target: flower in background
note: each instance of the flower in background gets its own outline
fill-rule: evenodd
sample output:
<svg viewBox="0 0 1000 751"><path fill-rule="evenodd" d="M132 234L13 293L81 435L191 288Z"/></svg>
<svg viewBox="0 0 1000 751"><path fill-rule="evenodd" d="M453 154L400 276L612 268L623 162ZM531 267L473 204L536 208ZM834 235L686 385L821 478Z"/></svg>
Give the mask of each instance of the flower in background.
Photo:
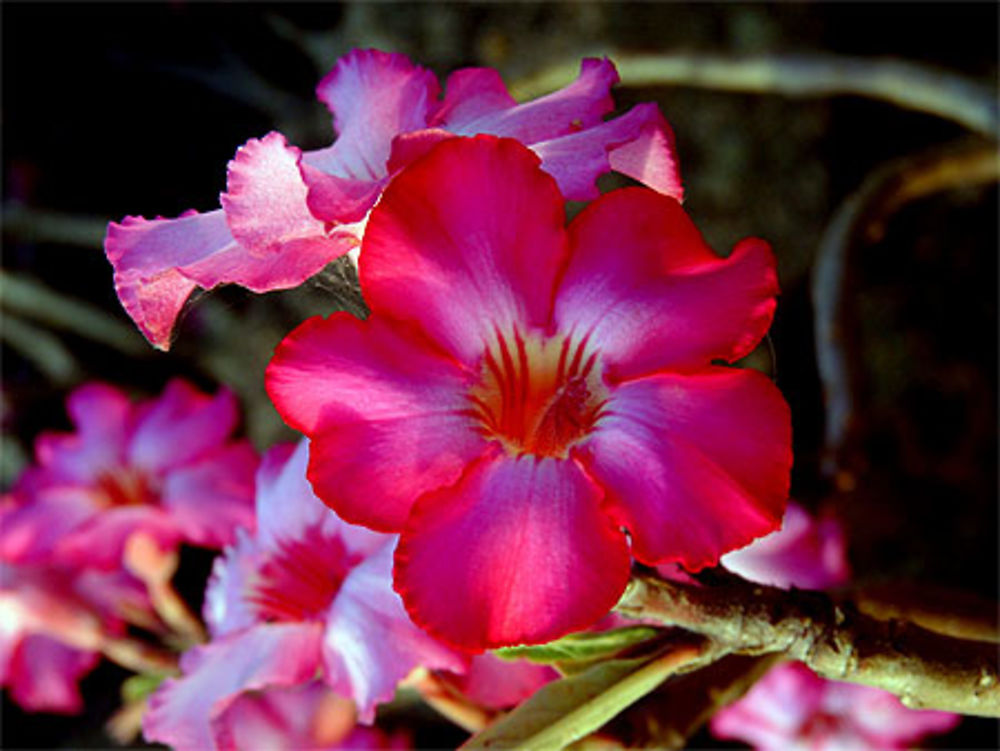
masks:
<svg viewBox="0 0 1000 751"><path fill-rule="evenodd" d="M343 313L306 321L279 345L267 372L268 393L288 424L312 438L309 477L318 496L349 521L401 535L395 563L395 585L415 621L450 643L472 650L518 643L541 643L592 625L616 603L629 577L630 553L649 566L674 561L696 570L778 527L787 495L791 457L789 413L777 388L761 373L713 364L740 358L757 345L771 323L777 289L773 257L763 240L744 239L725 260L713 254L675 200L639 187L602 195L565 227L565 204L554 179L540 169L539 157L514 140L482 136L444 141L393 179L369 218L359 273L373 314L363 322Z"/></svg>
<svg viewBox="0 0 1000 751"><path fill-rule="evenodd" d="M222 748L220 719L245 692L307 684L318 675L333 692L355 700L362 723L372 723L376 704L391 699L398 683L417 666L463 671L467 661L420 630L409 620L398 596L391 588L392 551L397 538L344 523L314 496L305 478L308 450L305 441L297 447L281 446L267 452L257 477L257 533L253 536L242 534L217 562L206 595L204 615L213 638L208 644L188 650L181 658L182 677L166 681L153 697L143 723L146 738L182 749Z"/></svg>
<svg viewBox="0 0 1000 751"><path fill-rule="evenodd" d="M959 721L959 715L935 711L917 711L906 708L894 695L880 689L822 679L801 663L783 663L769 670L744 697L719 711L711 720L711 732L718 737L744 740L762 751L825 751L829 749L882 750L907 748L926 734L951 730ZM844 535L837 520L830 518L815 520L799 506L789 503L782 529L722 558L725 567L749 580L774 586L820 589L845 585L849 579Z"/></svg>
<svg viewBox="0 0 1000 751"><path fill-rule="evenodd" d="M167 350L177 314L193 290L233 282L257 292L295 287L359 244L365 217L394 172L444 137L485 133L516 138L534 149L569 199L596 198L595 179L612 168L679 200L682 193L670 129L654 104L640 104L616 120L602 120L614 107L608 90L619 78L609 60L584 60L578 80L561 90L519 106L508 93L496 71L479 67L452 72L441 100L435 75L401 55L358 49L341 59L317 87L317 95L332 112L338 137L331 147L303 153L277 132L246 142L228 166L227 191L220 196L222 208L202 214L190 211L175 219L130 217L109 225L104 248L115 272L115 286L124 308L153 345Z"/></svg>
<svg viewBox="0 0 1000 751"><path fill-rule="evenodd" d="M123 616L143 613L152 618L143 583L123 572L105 572L46 566L14 566L0 562L0 687L6 688L14 701L28 711L64 713L78 713L84 708L78 685L80 679L95 667L100 658L99 652L107 639L122 635L126 629Z"/></svg>
<svg viewBox="0 0 1000 751"><path fill-rule="evenodd" d="M324 751L342 750L371 751L377 749L404 751L412 746L404 733L388 734L377 728L356 725L356 708L351 700L338 696L319 681L300 686L242 694L221 714L215 724L217 747L223 751L297 750Z"/></svg>
<svg viewBox="0 0 1000 751"><path fill-rule="evenodd" d="M129 539L140 533L155 541L164 551L176 548L181 542L218 549L233 541L237 527L253 528L253 476L258 459L248 441L231 439L238 420L235 398L225 389L212 398L180 380L173 380L160 397L135 403L113 386L94 383L80 387L69 396L67 404L74 432L42 434L35 443L35 464L23 473L7 500L0 536L0 560L10 563L64 565L113 569L121 567Z"/></svg>
<svg viewBox="0 0 1000 751"><path fill-rule="evenodd" d="M938 711L908 709L892 694L876 688L821 679L802 663L792 662L773 667L743 698L718 712L711 720L711 732L718 737L745 741L761 751L826 751L830 749L842 749L854 751L884 751L909 748L927 734L947 732L960 722L960 715Z"/></svg>
<svg viewBox="0 0 1000 751"><path fill-rule="evenodd" d="M753 582L784 588L825 589L846 584L850 577L843 532L838 521L833 518L814 519L797 504L789 501L781 529L752 543L746 547L723 556L721 562L727 569Z"/></svg>

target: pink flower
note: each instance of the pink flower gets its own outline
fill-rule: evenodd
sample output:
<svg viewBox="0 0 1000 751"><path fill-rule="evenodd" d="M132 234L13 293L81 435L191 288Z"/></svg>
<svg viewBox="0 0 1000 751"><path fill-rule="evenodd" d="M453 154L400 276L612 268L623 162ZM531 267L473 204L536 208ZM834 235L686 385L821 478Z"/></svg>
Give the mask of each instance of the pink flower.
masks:
<svg viewBox="0 0 1000 751"><path fill-rule="evenodd" d="M217 747L222 751L257 751L261 749L300 751L331 751L335 749L365 751L379 749L403 751L411 747L406 735L398 733L389 735L376 728L356 725L356 712L353 702L333 693L319 681L284 689L269 689L262 692L240 695L215 722Z"/></svg>
<svg viewBox="0 0 1000 751"><path fill-rule="evenodd" d="M72 433L45 433L35 442L36 464L23 473L11 495L0 534L0 560L18 563L52 562L109 569L120 567L126 543L134 533L145 533L166 550L182 542L219 549L233 540L236 527L253 527L253 475L258 460L248 441L230 439L238 419L235 398L226 390L211 398L181 380L174 380L159 398L135 403L113 386L93 383L81 387L68 396L68 410L75 429Z"/></svg>
<svg viewBox="0 0 1000 751"><path fill-rule="evenodd" d="M80 679L95 667L100 657L98 650L105 636L122 634L125 627L120 612L126 608L150 613L144 587L139 581L121 572L110 573L37 566L16 566L0 563L0 686L9 689L12 699L28 711L75 713L82 711L83 704L78 685Z"/></svg>
<svg viewBox="0 0 1000 751"><path fill-rule="evenodd" d="M182 655L182 678L167 681L152 698L144 723L145 738L183 749L221 748L219 720L244 692L302 685L318 675L333 692L355 700L362 722L372 722L375 704L391 698L398 683L418 665L462 671L466 661L412 625L391 585L391 560L396 538L344 523L314 496L305 478L307 445L274 448L264 458L257 479L258 528L255 537L243 533L217 562L207 591L204 614L213 640Z"/></svg>
<svg viewBox="0 0 1000 751"><path fill-rule="evenodd" d="M843 533L838 522L831 518L814 519L797 504L789 502L781 529L752 543L746 547L723 556L721 562L726 568L751 581L785 588L824 589L846 584L850 577Z"/></svg>
<svg viewBox="0 0 1000 751"><path fill-rule="evenodd" d="M286 422L312 439L309 476L317 495L347 520L402 535L395 557L395 585L415 621L446 641L470 650L519 643L541 643L592 625L616 603L629 577L630 550L621 526L628 529L635 558L652 565L675 560L694 570L716 562L721 555L777 528L787 494L791 453L788 409L776 387L759 373L712 364L737 359L754 348L771 323L777 289L773 257L764 241L744 239L725 260L710 251L676 201L647 189L629 188L601 196L565 227L563 197L536 155L514 140L481 136L445 141L394 179L369 219L360 265L361 282L373 312L363 323L344 313L306 321L280 344L267 372L267 390Z"/></svg>
<svg viewBox="0 0 1000 751"><path fill-rule="evenodd" d="M894 695L876 688L821 679L801 663L785 663L770 670L743 698L718 712L711 720L711 731L717 737L743 740L761 751L885 751L908 748L927 734L946 732L958 724L961 716L945 712L907 709Z"/></svg>
<svg viewBox="0 0 1000 751"><path fill-rule="evenodd" d="M547 683L560 677L559 673L548 665L535 663L525 659L506 660L489 653L472 656L468 669L463 674L443 673L442 677L470 700L482 706L494 709L505 709L519 704Z"/></svg>
<svg viewBox="0 0 1000 751"><path fill-rule="evenodd" d="M205 214L189 212L176 219L130 217L109 225L105 244L120 301L147 338L158 348L168 349L173 326L183 304L195 288L234 282L257 292L295 287L359 243L365 217L393 173L443 137L481 133L514 137L535 149L568 198L585 199L596 197L595 178L611 168L679 199L682 193L670 128L653 104L640 104L618 119L602 121L614 106L608 92L618 76L608 60L584 60L579 79L562 90L520 106L511 98L495 70L480 68L461 69L449 77L443 101L434 75L401 55L358 49L341 59L317 87L317 95L330 108L339 137L331 147L303 153L277 132L247 142L229 164L227 191L221 195L221 208Z"/></svg>

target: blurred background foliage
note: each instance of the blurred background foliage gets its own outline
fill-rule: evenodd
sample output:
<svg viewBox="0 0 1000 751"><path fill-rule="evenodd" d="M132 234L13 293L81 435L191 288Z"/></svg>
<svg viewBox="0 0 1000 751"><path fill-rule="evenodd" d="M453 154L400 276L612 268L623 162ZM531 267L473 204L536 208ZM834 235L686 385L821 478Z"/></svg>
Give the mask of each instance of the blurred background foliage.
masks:
<svg viewBox="0 0 1000 751"><path fill-rule="evenodd" d="M327 313L339 304L337 267L300 290L256 296L235 287L203 295L189 306L171 354L155 353L139 336L117 302L100 244L106 222L129 214L174 216L187 209L211 210L225 185L225 164L242 142L277 128L303 149L327 145L332 136L329 116L312 89L339 56L358 46L403 52L442 75L467 64L493 66L520 92L550 67L576 66L584 55L656 53L738 62L747 56L802 55L819 61L900 59L957 76L938 80L943 92L993 108L993 132L875 98L814 92L728 91L688 80L620 86L615 95L621 110L639 101L656 100L675 129L690 215L721 254L746 235L765 237L776 250L783 289L772 337L775 378L793 408L796 457L793 493L803 504L845 520L857 582L868 587L888 586L944 608L975 607L997 594L997 189L996 118L998 6L994 3L780 4L644 3L44 4L5 2L2 7L3 104L2 469L6 486L29 458L38 431L68 427L63 398L76 383L99 378L148 396L177 374L210 389L223 382L237 391L247 408L246 430L260 448L290 436L266 401L261 375L275 343L308 314ZM67 720L25 716L4 702L5 745L104 746L99 727L116 705L121 672L107 666L87 679L88 716ZM995 723L968 721L940 745L983 746L995 743ZM816 337L817 311L837 324L831 354L842 367L822 376L816 354L832 345ZM832 436L823 383L846 399L845 429ZM208 558L195 555L189 594L197 600ZM823 254L837 273L815 276Z"/></svg>

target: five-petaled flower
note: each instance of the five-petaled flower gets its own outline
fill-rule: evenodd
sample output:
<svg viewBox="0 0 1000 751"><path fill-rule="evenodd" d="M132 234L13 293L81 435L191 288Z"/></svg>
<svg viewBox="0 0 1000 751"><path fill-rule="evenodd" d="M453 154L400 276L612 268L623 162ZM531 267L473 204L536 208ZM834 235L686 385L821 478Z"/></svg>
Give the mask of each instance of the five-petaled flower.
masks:
<svg viewBox="0 0 1000 751"><path fill-rule="evenodd" d="M398 683L417 666L463 671L468 660L418 629L410 620L391 584L392 553L395 537L344 523L315 497L306 480L307 444L280 446L265 454L257 478L257 530L254 537L241 532L236 543L217 562L206 593L204 614L213 640L186 652L181 659L182 677L166 681L152 698L143 722L146 739L167 743L177 749L227 748L225 714L245 693L305 685L317 676L337 694L355 700L361 722L372 723L376 703L391 699Z"/></svg>
<svg viewBox="0 0 1000 751"><path fill-rule="evenodd" d="M646 564L677 562L694 570L778 527L787 494L791 461L789 411L779 392L762 373L716 364L737 360L756 346L771 323L777 290L773 257L763 240L744 239L725 260L713 254L675 200L644 188L625 188L597 198L566 227L563 196L537 156L514 140L482 136L445 140L394 178L369 218L360 263L360 279L373 314L364 322L342 313L306 321L280 344L265 377L270 396L286 421L312 439L309 476L317 495L347 520L402 535L395 556L394 582L414 620L444 640L472 651L505 644L543 642L595 623L620 597L629 575L630 553Z"/></svg>
<svg viewBox="0 0 1000 751"><path fill-rule="evenodd" d="M602 118L613 109L609 88L619 79L609 60L584 60L579 78L564 89L518 106L493 69L469 68L452 72L441 100L435 75L399 54L357 49L340 60L317 87L317 95L331 111L339 138L328 148L302 153L276 131L243 145L229 165L227 191L221 195L222 208L203 214L191 211L175 219L130 217L109 225L104 248L115 272L115 285L122 305L152 344L166 350L177 315L193 290L232 282L258 292L295 287L359 243L365 218L394 172L444 137L484 133L516 138L534 149L569 199L596 198L596 177L612 168L679 200L682 192L670 128L653 103L640 104L621 117L605 122Z"/></svg>
<svg viewBox="0 0 1000 751"><path fill-rule="evenodd" d="M44 433L35 443L35 464L23 473L9 496L0 535L0 559L10 563L74 565L110 569L120 568L129 539L141 532L167 551L185 543L219 549L233 541L237 527L253 527L253 477L259 459L247 440L231 438L239 418L235 398L226 389L211 397L179 379L170 382L160 397L135 403L116 387L92 382L77 389L68 397L68 410L76 431L69 433Z"/></svg>

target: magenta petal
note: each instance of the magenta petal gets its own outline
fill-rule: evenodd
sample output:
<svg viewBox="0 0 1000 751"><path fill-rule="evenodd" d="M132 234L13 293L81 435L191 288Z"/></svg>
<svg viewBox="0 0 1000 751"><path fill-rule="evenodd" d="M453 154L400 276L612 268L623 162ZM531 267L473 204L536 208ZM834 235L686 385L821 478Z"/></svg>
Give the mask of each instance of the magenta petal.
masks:
<svg viewBox="0 0 1000 751"><path fill-rule="evenodd" d="M386 53L376 50L355 50L339 60L336 66L317 86L316 93L334 115L334 124L339 136L332 147L310 155L309 163L324 172L346 178L377 181L386 176L386 163L390 154L392 139L400 133L425 127L429 112L438 94L438 85L433 73L414 65L404 55Z"/></svg>
<svg viewBox="0 0 1000 751"><path fill-rule="evenodd" d="M571 200L588 200L598 197L597 178L612 168L680 201L684 196L670 128L654 104L640 104L623 116L592 127L531 145L532 150L542 158L542 168L556 179L565 197Z"/></svg>
<svg viewBox="0 0 1000 751"><path fill-rule="evenodd" d="M44 712L74 714L83 711L83 701L79 689L79 680L96 666L100 658L98 653L76 649L42 635L32 634L22 639L12 655L7 678L11 695L15 702L29 712Z"/></svg>
<svg viewBox="0 0 1000 751"><path fill-rule="evenodd" d="M415 506L396 553L395 584L415 621L433 634L466 650L522 643L542 643L594 624L613 606L623 591L629 575L629 552L623 535L601 508L601 491L572 460L517 458L494 453L473 464L455 486L422 497Z"/></svg>
<svg viewBox="0 0 1000 751"><path fill-rule="evenodd" d="M204 394L183 380L175 379L168 383L161 396L142 405L129 446L128 462L151 472L158 472L185 465L224 444L234 429L238 419L236 399L230 391L222 389L213 397Z"/></svg>
<svg viewBox="0 0 1000 751"><path fill-rule="evenodd" d="M491 68L466 68L452 72L446 82L444 99L430 118L428 125L434 127L448 127L453 124L469 124L488 116L495 115L517 106L517 102L509 93L498 72Z"/></svg>
<svg viewBox="0 0 1000 751"><path fill-rule="evenodd" d="M787 496L792 455L789 410L776 387L757 371L715 367L693 375L659 374L616 387L594 434L579 448L579 456L594 479L608 491L608 501L617 518L631 532L633 556L650 565L677 561L692 571L717 562L720 556L778 528Z"/></svg>
<svg viewBox="0 0 1000 751"><path fill-rule="evenodd" d="M113 267L116 291L123 306L146 337L155 346L164 350L169 348L171 332L182 307L197 284L181 272L179 268L207 259L236 245L221 209L203 214L191 212L175 219L146 220L140 217L127 217L120 223L110 223L105 241L106 254Z"/></svg>
<svg viewBox="0 0 1000 751"><path fill-rule="evenodd" d="M441 143L395 178L369 217L360 262L361 284L374 311L412 322L463 363L477 363L485 342L494 338L496 328L509 332L512 328L548 325L554 281L566 255L563 200L554 181L539 168L537 157L516 141L480 136L473 139L455 138Z"/></svg>
<svg viewBox="0 0 1000 751"><path fill-rule="evenodd" d="M253 477L258 461L255 451L247 441L232 442L207 454L201 460L172 471L165 479L161 502L179 532L188 543L219 549L232 542L237 528L253 529L255 523Z"/></svg>
<svg viewBox="0 0 1000 751"><path fill-rule="evenodd" d="M456 671L465 670L466 658L437 641L414 625L407 614L399 597L392 589L392 558L396 540L390 540L378 551L352 570L346 578L328 613L323 648L326 681L336 692L355 699L361 722L370 723L374 720L375 704L391 700L399 682L418 666Z"/></svg>
<svg viewBox="0 0 1000 751"><path fill-rule="evenodd" d="M466 463L480 452L484 440L473 431L465 396L468 376L454 362L439 355L413 331L384 321L376 312L364 323L343 312L324 319L318 317L306 321L279 345L266 375L268 393L285 421L311 438L309 478L317 495L348 521L388 532L401 529L416 498L425 491L455 482Z"/></svg>
<svg viewBox="0 0 1000 751"><path fill-rule="evenodd" d="M505 709L521 703L544 685L561 677L551 666L532 662L525 659L511 660L498 658L492 652L473 656L467 671L461 675L448 676L449 681L457 686L460 692L477 704L496 709Z"/></svg>
<svg viewBox="0 0 1000 751"><path fill-rule="evenodd" d="M304 624L271 624L258 626L191 649L181 658L182 677L167 680L150 699L149 708L143 719L144 736L149 741L165 743L180 751L200 751L216 748L210 725L242 692L262 689L273 686L291 686L307 682L313 678L319 664L321 628L318 623Z"/></svg>
<svg viewBox="0 0 1000 751"><path fill-rule="evenodd" d="M169 512L158 507L147 505L131 505L108 508L96 514L64 536L56 550L59 559L76 565L89 566L110 570L120 567L124 550L130 536L139 532L146 534L154 540L163 551L178 545L183 535Z"/></svg>
<svg viewBox="0 0 1000 751"><path fill-rule="evenodd" d="M323 221L341 224L361 221L379 197L388 177L376 180L349 178L331 174L312 166L314 162L319 162L322 158L323 152L304 152L300 169L302 178L308 188L307 205L312 214Z"/></svg>
<svg viewBox="0 0 1000 751"><path fill-rule="evenodd" d="M632 188L609 193L592 203L569 226L573 254L557 294L555 317L559 329L589 336L600 353L610 380L627 379L663 369L691 370L706 366L714 359L735 360L750 352L765 334L772 320L778 288L774 259L766 242L749 238L739 243L727 259L716 257L676 201L647 190Z"/></svg>
<svg viewBox="0 0 1000 751"><path fill-rule="evenodd" d="M72 433L44 433L37 439L35 446L36 458L49 480L92 483L108 470L119 466L124 458L126 440L132 423L132 404L126 395L114 387L99 383L87 383L72 392L67 399L67 409L76 431Z"/></svg>
<svg viewBox="0 0 1000 751"><path fill-rule="evenodd" d="M583 59L578 79L562 89L537 99L501 110L495 106L499 101L499 89L495 80L485 81L487 77L479 72L476 83L487 82L488 88L483 99L477 99L473 106L457 107L443 113L445 119L436 116L433 123L460 135L488 134L513 138L529 145L564 135L599 124L603 116L614 108L609 88L619 80L613 64L606 59ZM459 78L460 84L464 89L469 82Z"/></svg>
<svg viewBox="0 0 1000 751"><path fill-rule="evenodd" d="M0 560L12 563L45 563L65 536L92 516L98 508L94 495L86 489L75 486L56 486L21 496L16 494L11 498L16 501L5 508L0 516Z"/></svg>

